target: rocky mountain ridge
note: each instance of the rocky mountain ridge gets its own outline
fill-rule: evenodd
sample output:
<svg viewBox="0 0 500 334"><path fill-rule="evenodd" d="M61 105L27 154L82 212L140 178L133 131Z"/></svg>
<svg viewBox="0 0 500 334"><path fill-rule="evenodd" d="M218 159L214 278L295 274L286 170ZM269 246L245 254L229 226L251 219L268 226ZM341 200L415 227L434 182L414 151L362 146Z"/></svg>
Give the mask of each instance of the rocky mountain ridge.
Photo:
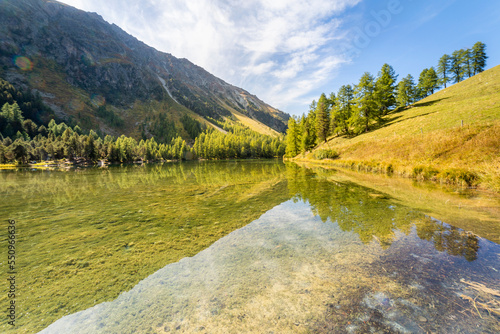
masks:
<svg viewBox="0 0 500 334"><path fill-rule="evenodd" d="M0 1L0 65L0 75L14 84L38 91L49 105L54 107L61 117L88 123L113 132L112 126L102 121L95 113L98 108L105 108L125 120L127 133L138 133L137 124L147 126L147 118L164 111L175 123L185 113L204 123L214 120L231 119L235 121L249 119L277 132L285 132L288 115L270 106L245 90L227 83L187 60L177 58L167 53L160 52L133 37L114 24L109 24L98 14L85 12L56 1L42 0Z"/></svg>

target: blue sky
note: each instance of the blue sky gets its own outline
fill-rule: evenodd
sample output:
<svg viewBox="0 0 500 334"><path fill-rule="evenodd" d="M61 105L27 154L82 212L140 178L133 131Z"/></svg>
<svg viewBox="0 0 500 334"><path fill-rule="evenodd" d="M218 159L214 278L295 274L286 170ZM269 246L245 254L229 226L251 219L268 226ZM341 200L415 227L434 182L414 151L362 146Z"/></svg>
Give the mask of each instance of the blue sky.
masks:
<svg viewBox="0 0 500 334"><path fill-rule="evenodd" d="M416 80L423 69L436 65L441 56L462 48L469 48L479 40L487 45L487 69L500 64L500 0L310 0L306 1L290 0L144 0L61 0L65 3L90 12L97 12L107 21L115 24L147 44L180 58L186 58L229 83L243 88L280 110L296 115L306 113L311 102L322 93L336 92L343 84L356 84L363 73L367 71L376 75L384 63L390 64L401 78L411 73Z"/></svg>

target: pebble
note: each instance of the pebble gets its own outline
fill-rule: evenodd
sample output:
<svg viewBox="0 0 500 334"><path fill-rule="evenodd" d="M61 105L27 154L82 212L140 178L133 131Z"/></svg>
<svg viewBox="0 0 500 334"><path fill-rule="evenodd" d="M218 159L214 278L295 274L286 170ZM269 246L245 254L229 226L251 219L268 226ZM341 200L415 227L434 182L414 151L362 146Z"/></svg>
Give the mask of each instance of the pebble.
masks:
<svg viewBox="0 0 500 334"><path fill-rule="evenodd" d="M420 322L425 322L423 323L427 322L427 319L425 317L421 316L419 316L418 319Z"/></svg>

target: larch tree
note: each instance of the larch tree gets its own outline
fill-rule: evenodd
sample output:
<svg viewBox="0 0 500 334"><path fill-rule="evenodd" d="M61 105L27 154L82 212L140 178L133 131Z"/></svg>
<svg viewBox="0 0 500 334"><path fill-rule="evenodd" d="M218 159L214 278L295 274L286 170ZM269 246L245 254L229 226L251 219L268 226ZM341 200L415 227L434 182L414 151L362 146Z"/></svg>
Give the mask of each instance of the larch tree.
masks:
<svg viewBox="0 0 500 334"><path fill-rule="evenodd" d="M330 128L329 104L329 102L324 93L322 93L318 101L316 109L316 130L317 140L318 144L322 142L326 142L329 134Z"/></svg>
<svg viewBox="0 0 500 334"><path fill-rule="evenodd" d="M299 133L301 134L300 147L300 152L303 153L313 148L315 144L315 140L316 136L314 135L315 129L311 126L310 122L310 118L304 115L301 118L299 125Z"/></svg>
<svg viewBox="0 0 500 334"><path fill-rule="evenodd" d="M450 61L451 57L449 55L445 54L440 58L440 59L438 63L437 72L437 73L439 77L439 84L444 86L446 89L446 85L449 80L450 80L449 75L450 75L449 71L450 65Z"/></svg>
<svg viewBox="0 0 500 334"><path fill-rule="evenodd" d="M396 84L397 76L394 70L390 65L386 63L382 67L377 79L375 83L375 91L374 91L376 102L380 112L381 116L387 115L390 109L396 105Z"/></svg>
<svg viewBox="0 0 500 334"><path fill-rule="evenodd" d="M413 77L409 74L406 77L401 80L398 84L398 88L397 101L399 106L407 106L414 102L415 96L415 91L416 89Z"/></svg>
<svg viewBox="0 0 500 334"><path fill-rule="evenodd" d="M296 119L293 116L289 118L288 123L288 127L286 137L286 156L289 157L294 157L298 155L300 147L300 144L299 131Z"/></svg>
<svg viewBox="0 0 500 334"><path fill-rule="evenodd" d="M330 126L329 133L331 134L335 134L335 130L337 126L337 119L335 110L338 103L338 101L337 97L333 91L328 98L330 115L329 114L330 120Z"/></svg>
<svg viewBox="0 0 500 334"><path fill-rule="evenodd" d="M353 111L354 99L354 90L351 85L344 85L340 87L337 96L337 103L335 107L333 112L335 115L336 123L336 127L334 131L346 134L349 134L349 122L352 116Z"/></svg>
<svg viewBox="0 0 500 334"><path fill-rule="evenodd" d="M453 52L451 57L450 64L450 71L452 75L452 77L455 83L461 82L464 76L464 68L463 64L464 60L463 55L464 55L464 51L463 49L461 50L457 50Z"/></svg>
<svg viewBox="0 0 500 334"><path fill-rule="evenodd" d="M439 79L434 67L430 67L432 68L429 68L426 74L425 82L427 91L427 93L433 94L436 89L439 88Z"/></svg>
<svg viewBox="0 0 500 334"><path fill-rule="evenodd" d="M472 64L473 73L474 75L479 73L483 71L486 65L486 59L488 58L485 51L486 47L487 46L483 43L478 41L474 45L471 52Z"/></svg>
<svg viewBox="0 0 500 334"><path fill-rule="evenodd" d="M428 94L427 93L427 88L426 84L428 68L425 68L420 74L418 81L417 88L417 95L419 99L425 98Z"/></svg>
<svg viewBox="0 0 500 334"><path fill-rule="evenodd" d="M375 96L375 84L374 77L369 72L365 72L358 83L355 87L355 91L357 111L352 117L355 128L358 133L362 131L368 132L370 122L379 117Z"/></svg>
<svg viewBox="0 0 500 334"><path fill-rule="evenodd" d="M472 49L463 49L462 52L463 61L464 71L464 75L467 75L468 78L472 77L474 75L473 73L472 54Z"/></svg>
<svg viewBox="0 0 500 334"><path fill-rule="evenodd" d="M439 80L435 69L432 67L427 69L427 68L422 71L419 77L418 86L417 84L418 94L419 98L424 98L431 94L433 94L435 89L439 88Z"/></svg>

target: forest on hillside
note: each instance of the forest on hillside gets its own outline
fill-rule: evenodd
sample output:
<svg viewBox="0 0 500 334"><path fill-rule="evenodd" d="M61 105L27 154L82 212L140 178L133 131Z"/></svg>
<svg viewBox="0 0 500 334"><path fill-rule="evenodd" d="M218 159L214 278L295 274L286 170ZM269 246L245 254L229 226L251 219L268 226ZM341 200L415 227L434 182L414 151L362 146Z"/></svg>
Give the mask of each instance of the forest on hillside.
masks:
<svg viewBox="0 0 500 334"><path fill-rule="evenodd" d="M368 131L375 125L379 126L383 124L385 116L394 111L400 110L432 94L441 87L446 88L448 83L456 83L484 71L486 64L486 44L477 41L472 48L456 50L450 55L445 54L438 61L437 70L433 67L423 69L417 81L409 74L397 83L398 76L390 64L384 64L376 77L368 72L364 73L357 84L342 85L336 94L332 92L328 97L323 92L318 100L311 103L308 113L298 117L289 118L286 142L286 157L293 157L311 150L317 145L326 141L331 135L338 135L355 136ZM323 156L329 158L334 158L334 152Z"/></svg>
<svg viewBox="0 0 500 334"><path fill-rule="evenodd" d="M284 156L285 144L282 138L259 134L237 123L222 119L211 119L211 123L215 123L223 130L220 131L202 126L199 122L185 114L180 120L184 130L193 140L186 140L180 136L175 124L168 119L168 115L160 114L150 118L152 126L149 135L143 131L140 140L123 135L116 137L99 133L93 130L85 131L78 125L67 124L62 121L56 122L54 112L44 105L39 95L34 95L27 91L18 90L7 81L0 79L0 163L24 163L36 161L57 160L63 159L91 164L99 160L112 162L155 161L168 160L203 159L270 158ZM119 125L124 122L111 111L101 106L96 111L97 116Z"/></svg>

